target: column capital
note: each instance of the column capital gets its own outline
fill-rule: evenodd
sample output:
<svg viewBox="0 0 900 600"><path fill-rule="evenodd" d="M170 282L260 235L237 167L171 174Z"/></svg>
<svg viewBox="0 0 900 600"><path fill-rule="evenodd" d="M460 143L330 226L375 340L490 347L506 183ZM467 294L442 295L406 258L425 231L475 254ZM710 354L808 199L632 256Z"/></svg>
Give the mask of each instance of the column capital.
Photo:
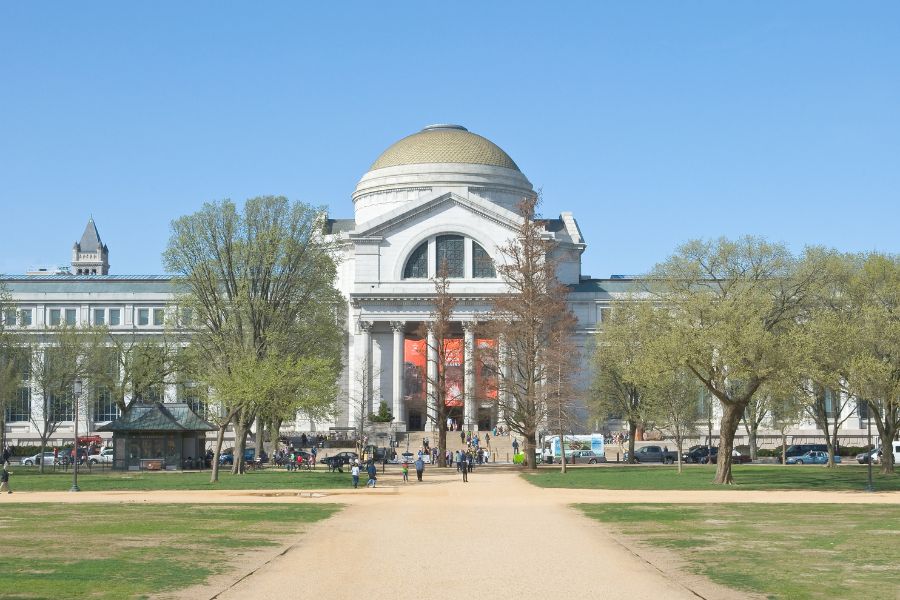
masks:
<svg viewBox="0 0 900 600"><path fill-rule="evenodd" d="M474 333L477 326L477 321L473 320L465 320L461 322L463 328L466 333Z"/></svg>
<svg viewBox="0 0 900 600"><path fill-rule="evenodd" d="M400 332L400 333L404 332L406 325L406 321L391 321L390 324L391 327L394 332Z"/></svg>
<svg viewBox="0 0 900 600"><path fill-rule="evenodd" d="M359 320L358 323L358 327L361 333L363 332L368 333L370 332L373 325L373 321Z"/></svg>

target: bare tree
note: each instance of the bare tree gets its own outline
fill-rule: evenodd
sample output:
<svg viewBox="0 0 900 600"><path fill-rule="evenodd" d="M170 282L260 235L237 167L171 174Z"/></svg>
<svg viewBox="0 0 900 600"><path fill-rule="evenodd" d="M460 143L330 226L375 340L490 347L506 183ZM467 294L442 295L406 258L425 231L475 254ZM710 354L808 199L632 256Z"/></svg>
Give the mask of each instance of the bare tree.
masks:
<svg viewBox="0 0 900 600"><path fill-rule="evenodd" d="M37 410L32 410L31 417L32 423L38 431L42 452L46 450L48 439L55 433L62 422L72 420L75 415L75 402L81 401L73 395L75 381L90 374L90 357L95 355L102 341L102 336L95 330L80 330L73 327L63 326L58 328L52 333L50 344L42 346L32 344L24 348L31 361L31 377L33 387L39 392L41 402ZM41 461L41 473L44 469L44 461Z"/></svg>
<svg viewBox="0 0 900 600"><path fill-rule="evenodd" d="M199 212L176 219L163 261L183 293L178 303L192 314L191 343L197 347L207 380L220 383L228 393L216 389L210 399L222 403L217 418L219 429L214 462L218 460L225 428L231 423L235 433L235 473L242 472L247 433L259 410L259 394L250 389L245 397L231 392L239 387L236 372L253 373L252 362L262 363L269 354L290 358L312 357L326 359L315 364L327 369L326 375L336 380L341 368L340 295L334 288L336 251L322 236L319 210L301 203L292 203L282 197L263 197L246 200L241 213L232 201L205 204ZM215 481L219 473L214 468L211 480ZM283 364L298 365L295 360Z"/></svg>
<svg viewBox="0 0 900 600"><path fill-rule="evenodd" d="M438 466L443 467L447 466L445 452L447 448L447 421L450 407L464 402L463 386L454 386L448 376L448 367L453 349L454 334L451 321L456 304L456 299L450 292L448 265L442 261L433 280L434 287L433 306L429 323L423 324L418 334L426 338L426 351L429 358L433 357L435 364L426 369L427 418L432 420L438 431Z"/></svg>
<svg viewBox="0 0 900 600"><path fill-rule="evenodd" d="M572 347L563 347L575 323L566 303L568 289L556 279L557 263L553 257L554 242L545 235L543 226L536 218L537 198L527 198L519 204L520 223L512 239L499 248L504 259L497 267L510 292L494 299L490 327L503 347L502 363L498 373L498 387L499 403L509 428L523 437L526 466L536 469L537 432L544 427L553 404L553 374L559 371L555 363Z"/></svg>

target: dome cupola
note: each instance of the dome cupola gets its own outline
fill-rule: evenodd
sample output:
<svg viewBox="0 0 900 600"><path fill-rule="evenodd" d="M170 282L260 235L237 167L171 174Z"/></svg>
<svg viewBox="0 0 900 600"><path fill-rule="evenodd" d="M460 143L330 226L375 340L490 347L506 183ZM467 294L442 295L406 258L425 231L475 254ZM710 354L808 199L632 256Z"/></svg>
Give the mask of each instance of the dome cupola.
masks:
<svg viewBox="0 0 900 600"><path fill-rule="evenodd" d="M513 210L522 197L534 195L533 187L510 156L498 146L486 138L471 132L461 125L435 124L427 127L392 144L374 161L369 170L360 180L353 195L357 224L366 222L427 195L432 196L450 191L465 196L475 195Z"/></svg>

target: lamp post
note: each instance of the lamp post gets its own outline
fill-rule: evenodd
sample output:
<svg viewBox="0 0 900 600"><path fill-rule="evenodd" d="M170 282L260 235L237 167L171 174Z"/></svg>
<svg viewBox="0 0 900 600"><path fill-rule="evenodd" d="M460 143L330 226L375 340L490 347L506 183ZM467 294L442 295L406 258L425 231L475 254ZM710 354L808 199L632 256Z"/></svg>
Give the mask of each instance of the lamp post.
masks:
<svg viewBox="0 0 900 600"><path fill-rule="evenodd" d="M78 424L80 397L82 393L82 383L81 379L76 379L73 386L74 410L74 436L73 459L73 481L69 492L79 492L80 490L77 482L79 458L78 443Z"/></svg>

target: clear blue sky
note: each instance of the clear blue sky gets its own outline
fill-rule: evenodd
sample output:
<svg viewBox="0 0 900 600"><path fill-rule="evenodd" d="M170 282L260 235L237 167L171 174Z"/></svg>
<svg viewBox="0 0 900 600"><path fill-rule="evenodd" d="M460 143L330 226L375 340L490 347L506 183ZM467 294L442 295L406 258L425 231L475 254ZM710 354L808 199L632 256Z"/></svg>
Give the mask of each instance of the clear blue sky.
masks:
<svg viewBox="0 0 900 600"><path fill-rule="evenodd" d="M427 3L15 2L0 3L0 202L3 237L0 272L20 273L33 264L69 263L71 247L92 213L110 250L113 273L159 273L170 221L209 200L275 194L328 206L333 217L352 217L351 191L373 160L392 142L433 122L457 122L503 146L545 196L545 215L574 211L588 242L583 271L594 276L644 272L688 238L752 233L787 242L796 250L807 244L828 244L843 250L900 250L900 2L813 2Z"/></svg>

